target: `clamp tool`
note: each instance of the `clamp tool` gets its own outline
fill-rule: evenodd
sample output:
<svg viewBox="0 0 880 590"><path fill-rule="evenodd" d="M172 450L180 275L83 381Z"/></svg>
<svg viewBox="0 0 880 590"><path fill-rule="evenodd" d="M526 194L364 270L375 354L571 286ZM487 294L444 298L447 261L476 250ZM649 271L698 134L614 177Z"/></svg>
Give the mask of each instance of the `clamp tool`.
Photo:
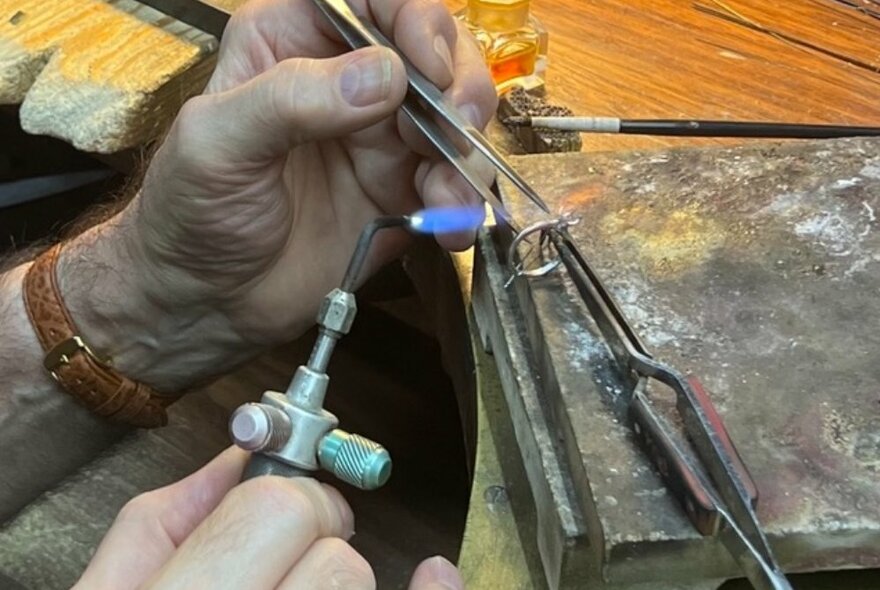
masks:
<svg viewBox="0 0 880 590"><path fill-rule="evenodd" d="M636 438L653 462L669 489L697 530L705 536L718 536L754 587L760 590L791 590L791 586L775 559L755 512L758 490L725 428L722 420L698 379L692 376L686 377L674 368L653 358L599 277L579 251L568 230L578 219L569 215L563 215L555 219L542 220L529 225L515 236L508 249L507 259L514 271L513 278L543 276L560 265L564 267L607 343L616 365L631 388L626 401L630 424ZM655 412L647 395L647 386L652 379L674 390L676 397L676 407L683 420L684 431L696 452L696 458L680 444L660 414ZM535 269L525 270L518 258L518 246L532 234L540 234L540 247L551 243L558 256Z"/></svg>
<svg viewBox="0 0 880 590"><path fill-rule="evenodd" d="M777 563L755 513L758 491L709 397L695 376L686 377L674 368L653 358L597 275L576 248L565 227L556 226L549 233L549 238L609 346L618 368L628 373L632 387L628 404L628 411L634 433L691 521L700 533L707 536L718 536L754 587L760 590L790 590L791 586ZM646 394L647 385L653 379L674 390L677 409L683 419L684 431L695 449L697 461L679 444L660 415L653 410Z"/></svg>

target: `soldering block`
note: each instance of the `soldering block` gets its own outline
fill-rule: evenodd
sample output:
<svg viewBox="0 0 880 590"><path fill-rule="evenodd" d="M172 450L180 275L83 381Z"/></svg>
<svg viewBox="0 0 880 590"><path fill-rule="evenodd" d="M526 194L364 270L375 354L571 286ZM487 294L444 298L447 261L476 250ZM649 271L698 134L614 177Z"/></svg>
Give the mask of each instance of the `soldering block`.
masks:
<svg viewBox="0 0 880 590"><path fill-rule="evenodd" d="M567 231L648 348L666 363L700 378L758 489L758 514L785 571L880 568L880 416L876 321L865 321L880 316L880 236L876 219L880 206L880 140L856 138L711 149L699 147L630 152L552 154L511 157L511 163L553 211L568 211L582 220ZM700 535L650 459L634 442L627 410L631 388L568 272L552 272L538 280L510 280L504 235L481 231L474 255L473 310L481 330L488 335L503 385L503 418L513 424L518 458L526 468L529 490L521 492L548 526L529 531L553 587L591 590L717 588L719 579L743 576L717 539ZM525 220L536 214L533 203L504 177L498 181L511 217ZM675 395L664 387L647 388L652 404L671 427L679 418ZM863 585L849 577L830 588L879 588L866 574Z"/></svg>
<svg viewBox="0 0 880 590"><path fill-rule="evenodd" d="M582 141L579 133L573 132L509 125L505 123L510 117L557 116L572 116L573 112L568 108L549 104L544 98L533 95L527 92L521 87L516 87L501 96L497 113L498 119L516 138L527 153L572 152L581 151Z"/></svg>

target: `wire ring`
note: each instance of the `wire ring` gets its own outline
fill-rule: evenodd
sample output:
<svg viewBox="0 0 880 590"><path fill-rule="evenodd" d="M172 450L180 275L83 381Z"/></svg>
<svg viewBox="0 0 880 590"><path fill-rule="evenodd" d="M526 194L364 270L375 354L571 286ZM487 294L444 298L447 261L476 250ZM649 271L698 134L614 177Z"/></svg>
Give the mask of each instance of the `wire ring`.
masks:
<svg viewBox="0 0 880 590"><path fill-rule="evenodd" d="M515 235L508 249L507 258L513 269L513 274L504 286L509 286L516 278L522 276L532 278L545 276L559 266L561 259L557 256L549 260L537 268L528 269L524 268L525 259L535 247L534 245L527 251L523 257L519 257L517 253L519 245L528 240L529 237L536 233L540 233L538 248L543 250L548 240L548 233L552 231L559 231L578 223L581 219L568 213L564 213L557 217L546 219L528 225Z"/></svg>

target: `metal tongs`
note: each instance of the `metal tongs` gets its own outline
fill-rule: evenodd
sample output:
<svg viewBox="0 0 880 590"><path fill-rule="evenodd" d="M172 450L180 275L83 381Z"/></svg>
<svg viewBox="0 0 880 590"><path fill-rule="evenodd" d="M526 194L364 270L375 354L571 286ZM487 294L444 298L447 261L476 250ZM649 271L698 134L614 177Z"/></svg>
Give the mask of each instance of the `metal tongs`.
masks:
<svg viewBox="0 0 880 590"><path fill-rule="evenodd" d="M630 372L635 382L628 404L628 412L637 438L656 465L667 486L680 503L697 530L705 536L718 536L755 588L762 590L790 590L791 586L775 559L755 512L757 488L741 459L709 397L696 377L686 377L674 368L652 357L596 274L578 251L565 228L553 230L548 236L608 344L619 367ZM652 408L645 391L650 380L658 381L675 391L677 410L683 418L684 430L695 450L700 466L679 444L664 421Z"/></svg>
<svg viewBox="0 0 880 590"><path fill-rule="evenodd" d="M760 590L790 590L790 585L776 562L754 511L758 491L739 456L708 396L695 378L686 378L673 368L652 358L598 277L578 250L565 225L548 215L548 220L536 222L546 233L607 341L620 368L629 371L635 382L629 404L632 427L654 461L671 491L677 496L695 527L704 535L718 535L753 585ZM482 154L545 214L549 214L549 207L484 136L446 102L440 90L416 69L376 27L356 16L344 0L313 0L347 43L354 49L369 46L383 46L398 52L406 68L410 89L401 108L426 137L509 226L511 230L521 235L530 231L520 229L496 194L468 165L465 156L434 120L437 116ZM687 434L693 443L700 466L683 450L657 413L653 411L646 395L647 384L654 378L675 391Z"/></svg>

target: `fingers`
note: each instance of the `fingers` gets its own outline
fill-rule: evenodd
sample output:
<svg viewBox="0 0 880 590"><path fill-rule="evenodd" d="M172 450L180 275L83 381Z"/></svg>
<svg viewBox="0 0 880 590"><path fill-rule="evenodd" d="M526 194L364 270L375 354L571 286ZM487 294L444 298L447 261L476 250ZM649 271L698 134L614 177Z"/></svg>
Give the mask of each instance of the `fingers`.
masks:
<svg viewBox="0 0 880 590"><path fill-rule="evenodd" d="M497 108L497 97L493 84L476 45L464 32L460 37L456 53L456 80L446 94L476 128L483 129ZM463 205L470 206L481 203L481 197L447 161L433 159L424 161L417 176L417 189L427 207L437 207ZM470 149L467 157L468 165L477 172L487 187L493 186L495 173L494 167L477 151ZM475 236L475 231L438 236L439 245L451 250L460 250L469 247Z"/></svg>
<svg viewBox="0 0 880 590"><path fill-rule="evenodd" d="M448 103L457 108L465 119L477 129L483 129L496 111L498 99L495 88L479 48L471 35L461 23L456 23L459 32L454 50L454 81L444 92L444 96ZM398 118L401 136L410 148L420 154L437 156L437 152L413 125L406 115L400 112ZM438 121L446 134L450 133L449 127L442 121ZM463 150L468 144L455 141ZM458 139L454 134L450 135L454 140Z"/></svg>
<svg viewBox="0 0 880 590"><path fill-rule="evenodd" d="M262 476L243 483L232 490L219 505L186 540L151 582L150 588L165 590L192 588L275 588L293 566L316 540L327 537L349 538L353 531L353 516L350 508L338 492L309 478L286 479L272 476Z"/></svg>
<svg viewBox="0 0 880 590"><path fill-rule="evenodd" d="M219 53L218 64L207 88L208 93L227 90L269 69L276 63L295 57L328 57L349 49L326 19L309 0L250 0L234 13L225 30ZM456 29L452 18L439 0L351 0L350 4L357 15L371 17L420 70L443 90L451 83Z"/></svg>
<svg viewBox="0 0 880 590"><path fill-rule="evenodd" d="M441 556L437 556L420 563L413 575L408 590L463 590L464 584L462 579L455 566Z"/></svg>
<svg viewBox="0 0 880 590"><path fill-rule="evenodd" d="M426 207L474 206L481 203L481 199L476 192L448 162L425 160L421 166L416 178L422 182L417 187ZM443 247L449 250L458 251L468 248L474 241L476 230L471 231L437 235L437 242ZM468 158L468 165L480 172L479 176L483 178L487 186L491 186L494 170L482 156L474 151Z"/></svg>
<svg viewBox="0 0 880 590"><path fill-rule="evenodd" d="M342 589L351 590L376 590L376 581L372 569L363 557L356 552L348 543L338 538L326 538L317 540L302 558L291 570L278 586L278 590L296 590L308 588Z"/></svg>
<svg viewBox="0 0 880 590"><path fill-rule="evenodd" d="M296 57L323 58L339 54L348 49L317 10L312 0L249 0L236 9L226 26L218 54L217 65L206 88L207 93L224 91L239 85L268 70L281 61Z"/></svg>
<svg viewBox="0 0 880 590"><path fill-rule="evenodd" d="M453 105L459 108L463 115L478 129L483 129L497 110L498 98L496 90L489 71L485 63L477 43L460 22L458 26L462 29L459 42L456 46L454 66L455 70L455 81L445 94Z"/></svg>
<svg viewBox="0 0 880 590"><path fill-rule="evenodd" d="M219 162L239 165L249 163L261 164L286 154L292 146L309 141L342 136L371 125L392 114L402 101L406 87L404 67L392 51L382 48L365 48L338 57L318 60L301 58L285 60L246 83L225 92L196 97L185 104L171 132L180 135L188 150L179 156L192 158L194 164L212 167Z"/></svg>
<svg viewBox="0 0 880 590"><path fill-rule="evenodd" d="M136 497L125 506L108 532L78 584L81 588L138 588L166 562L176 549L219 503L227 492L239 481L248 454L233 446L195 473L177 483Z"/></svg>
<svg viewBox="0 0 880 590"><path fill-rule="evenodd" d="M419 71L434 82L441 90L447 88L453 79L454 57L453 49L456 45L458 31L454 20L445 6L440 0L350 0L350 4L354 12L362 17L370 17L382 31L407 57Z"/></svg>
<svg viewBox="0 0 880 590"><path fill-rule="evenodd" d="M463 115L478 129L483 129L497 109L497 94L476 43L463 31L456 46L455 69L455 80L445 94L451 103L458 107ZM422 163L416 178L417 189L427 207L437 207L463 205L468 206L480 203L481 199L478 194L454 169L449 163L438 159L431 159ZM494 167L481 155L467 145L464 149L467 154L468 164L477 171L488 187L494 183ZM438 236L439 245L451 250L460 250L469 247L475 236L475 231ZM424 141L409 123L400 125L401 134L405 141L420 153L424 153Z"/></svg>
<svg viewBox="0 0 880 590"><path fill-rule="evenodd" d="M411 0L404 3L397 12L392 28L395 44L422 74L427 77L442 90L448 88L458 74L455 70L453 50L457 45L457 30L455 22L443 4L437 0ZM373 1L370 5L381 7L386 10L389 3Z"/></svg>

